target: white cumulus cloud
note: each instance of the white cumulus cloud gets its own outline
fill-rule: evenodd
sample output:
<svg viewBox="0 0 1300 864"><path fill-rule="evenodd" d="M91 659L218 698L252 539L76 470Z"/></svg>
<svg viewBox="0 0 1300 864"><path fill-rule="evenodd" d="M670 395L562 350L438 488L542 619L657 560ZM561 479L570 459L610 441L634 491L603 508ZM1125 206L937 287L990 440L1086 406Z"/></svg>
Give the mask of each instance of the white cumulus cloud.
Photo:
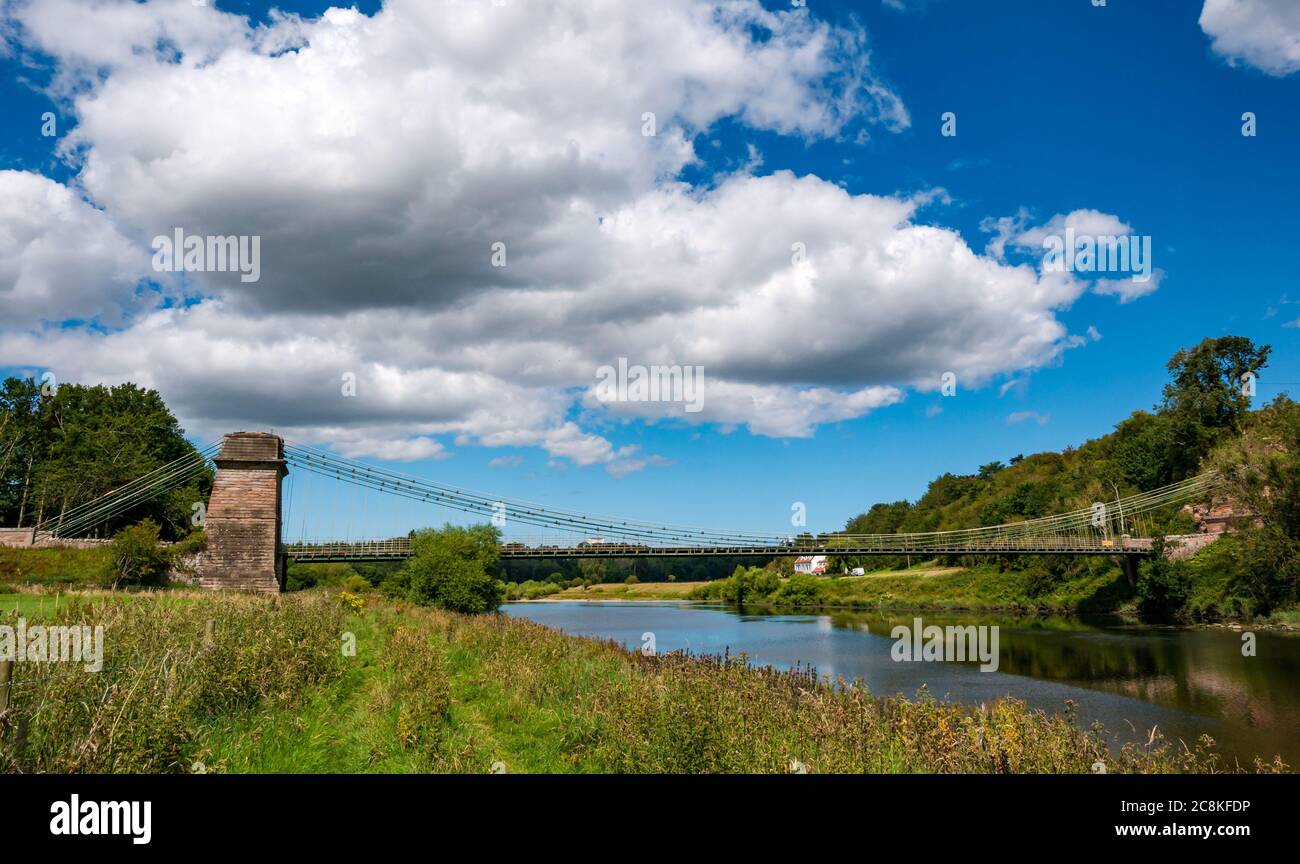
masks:
<svg viewBox="0 0 1300 864"><path fill-rule="evenodd" d="M1205 0L1199 20L1200 27L1212 39L1212 50L1232 64L1243 63L1274 76L1285 76L1300 70L1300 4L1292 0Z"/></svg>
<svg viewBox="0 0 1300 864"><path fill-rule="evenodd" d="M903 102L874 71L863 30L827 24L802 9L769 11L755 1L636 3L566 0L505 4L391 0L373 16L336 8L313 20L279 14L266 27L190 1L43 0L6 6L18 49L44 52L58 63L56 86L77 121L60 150L76 167L75 191L34 174L0 173L22 201L53 200L57 207L0 206L1 290L20 312L0 326L0 364L46 366L66 381L134 381L158 388L195 436L210 438L239 428L273 428L294 439L329 443L347 454L401 460L447 457L450 446L540 447L556 465L600 466L617 477L666 460L613 440L623 422L713 423L762 435L798 437L901 401L909 390L934 391L947 370L971 387L1049 364L1071 343L1057 315L1088 287L1077 279L971 249L959 233L921 217L948 202L940 191L918 196L851 194L827 179L781 171L758 177L760 157L696 187L681 179L698 162L694 143L722 121L806 140L851 139L867 128L901 130L911 122ZM236 274L183 274L167 290L202 294L199 304L155 309L136 287L148 271L148 240L180 228L187 233L260 236L261 279L245 285ZM702 409L694 414L675 402L596 403L592 394L599 368L624 357L633 363L703 366ZM115 316L121 321L105 330L47 327L42 321ZM1031 230L1013 220L1002 243L1026 243ZM505 267L492 266L495 243L504 244Z"/></svg>

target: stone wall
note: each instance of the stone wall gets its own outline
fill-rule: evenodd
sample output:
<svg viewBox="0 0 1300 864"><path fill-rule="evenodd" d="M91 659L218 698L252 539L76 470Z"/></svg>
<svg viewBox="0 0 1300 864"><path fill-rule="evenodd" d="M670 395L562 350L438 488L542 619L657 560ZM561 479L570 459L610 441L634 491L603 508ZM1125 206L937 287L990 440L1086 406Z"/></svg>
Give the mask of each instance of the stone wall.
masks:
<svg viewBox="0 0 1300 864"><path fill-rule="evenodd" d="M0 528L0 546L15 548L93 548L110 543L110 539L88 538L56 538L49 532L34 533L32 528Z"/></svg>
<svg viewBox="0 0 1300 864"><path fill-rule="evenodd" d="M1224 536L1224 532L1215 532L1184 535L1170 535L1165 538L1165 557L1172 561L1184 560Z"/></svg>
<svg viewBox="0 0 1300 864"><path fill-rule="evenodd" d="M0 546L20 548L30 548L33 544L33 529L29 528L0 528Z"/></svg>

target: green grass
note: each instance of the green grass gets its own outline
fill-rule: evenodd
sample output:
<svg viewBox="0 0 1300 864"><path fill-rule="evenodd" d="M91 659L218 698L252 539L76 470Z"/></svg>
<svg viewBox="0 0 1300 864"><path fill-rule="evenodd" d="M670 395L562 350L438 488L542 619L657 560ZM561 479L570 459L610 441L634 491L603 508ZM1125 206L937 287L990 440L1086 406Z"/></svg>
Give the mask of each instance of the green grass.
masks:
<svg viewBox="0 0 1300 864"><path fill-rule="evenodd" d="M630 600L685 600L692 589L706 583L700 582L646 582L629 585L625 583L602 583L589 586L586 590L580 587L569 588L559 593L550 596L556 599L571 600L592 600L607 599Z"/></svg>
<svg viewBox="0 0 1300 864"><path fill-rule="evenodd" d="M47 612L53 614L56 610L56 598L60 604L66 605L66 599L60 598L56 595L34 594L10 594L0 594L0 613L10 612L28 619L39 619L44 618Z"/></svg>
<svg viewBox="0 0 1300 864"><path fill-rule="evenodd" d="M814 589L798 605L814 608L867 609L887 611L962 611L1055 614L1091 613L1121 611L1131 603L1132 592L1118 566L1097 559L1069 576L1050 578L1044 569L1004 570L994 564L964 568L940 567L928 562L905 570L880 570L860 576L816 577ZM706 599L723 596L712 589L720 583L708 583L708 587L695 589L692 599ZM746 606L781 603L781 590L764 600L747 596Z"/></svg>
<svg viewBox="0 0 1300 864"><path fill-rule="evenodd" d="M1113 611L1125 604L1129 592L1119 567L1104 565L1087 570L1075 577L1052 584L1035 585L1027 571L1003 570L993 564L930 575L881 575L827 580L826 592L833 602L852 607L956 611L1036 611L1046 613Z"/></svg>
<svg viewBox="0 0 1300 864"><path fill-rule="evenodd" d="M449 638L450 634L426 625L427 635L443 658L451 700L438 736L437 757L430 762L404 746L398 732L401 694L387 658L392 648L393 630L430 613L408 608L400 613L370 597L370 607L361 615L350 615L345 624L357 638L357 656L346 660L341 678L312 692L302 706L273 705L205 723L199 734L198 758L208 771L247 773L415 773L431 770L486 774L499 764L512 773L564 773L596 770L599 761L577 762L566 749L566 736L575 721L572 699L547 699L538 704L522 698L478 652ZM578 664L586 687L616 677L622 665L608 657Z"/></svg>
<svg viewBox="0 0 1300 864"><path fill-rule="evenodd" d="M402 749L389 729L396 720L391 712L375 711L375 696L385 672L381 659L386 643L372 615L349 615L343 626L357 637L357 656L346 659L339 679L313 689L301 705L263 705L238 715L214 717L201 725L197 738L196 758L207 771L231 773L346 773L364 771L383 773L411 773L418 770L418 759Z"/></svg>
<svg viewBox="0 0 1300 864"><path fill-rule="evenodd" d="M1080 730L1070 717L1033 711L1014 699L972 708L919 698L876 698L860 686L820 681L806 672L751 668L738 658L645 657L608 642L570 637L530 621L498 615L466 616L367 597L361 601L322 590L277 597L163 593L79 598L46 613L49 621L105 624L107 648L103 673L23 669L11 716L0 717L0 730L25 717L30 723L30 743L20 755L0 733L0 771L52 772L491 772L498 766L511 773L626 772L787 772L797 762L816 772L1089 772L1099 760L1112 772L1208 771L1226 768L1207 746L1177 750L1161 742L1112 751L1102 730ZM203 634L206 620L218 621L211 645ZM355 657L340 649L355 636Z"/></svg>
<svg viewBox="0 0 1300 864"><path fill-rule="evenodd" d="M108 548L104 547L87 549L61 548L40 549L0 547L0 585L47 585L51 586L74 585L88 587L102 584L108 560Z"/></svg>

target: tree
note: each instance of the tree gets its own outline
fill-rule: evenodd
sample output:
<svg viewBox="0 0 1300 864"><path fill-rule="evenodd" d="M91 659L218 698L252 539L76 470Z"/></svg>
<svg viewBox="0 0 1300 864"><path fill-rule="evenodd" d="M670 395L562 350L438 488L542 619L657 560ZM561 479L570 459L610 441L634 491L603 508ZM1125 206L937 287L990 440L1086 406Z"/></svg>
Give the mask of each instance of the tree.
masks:
<svg viewBox="0 0 1300 864"><path fill-rule="evenodd" d="M448 524L441 529L424 529L416 531L412 539L412 555L395 577L397 592L412 602L422 605L433 605L456 612L479 613L496 610L504 595L495 576L499 559L500 530L489 524L461 527Z"/></svg>
<svg viewBox="0 0 1300 864"><path fill-rule="evenodd" d="M1172 426L1168 464L1174 481L1195 474L1203 457L1228 434L1239 432L1242 419L1249 410L1249 399L1243 382L1266 366L1271 346L1257 346L1247 337L1226 336L1205 339L1192 348L1178 350L1166 366L1173 379L1164 388L1161 411L1169 416Z"/></svg>
<svg viewBox="0 0 1300 864"><path fill-rule="evenodd" d="M1169 459L1173 445L1173 425L1168 415L1137 411L1117 425L1113 439L1112 456L1124 481L1142 491L1147 491L1172 482L1172 466Z"/></svg>
<svg viewBox="0 0 1300 864"><path fill-rule="evenodd" d="M579 560L579 568L583 582L584 589L590 585L603 583L606 573L606 564L602 559L584 558Z"/></svg>
<svg viewBox="0 0 1300 864"><path fill-rule="evenodd" d="M1185 563L1170 561L1165 555L1163 539L1157 537L1151 558L1140 565L1138 582L1136 586L1140 612L1144 618L1157 619L1168 617L1182 609L1191 593L1191 580Z"/></svg>
<svg viewBox="0 0 1300 864"><path fill-rule="evenodd" d="M10 377L0 385L0 524L21 526L26 524L34 498L31 494L33 472L48 456L48 435L45 428L49 420L40 388L35 380Z"/></svg>
<svg viewBox="0 0 1300 864"><path fill-rule="evenodd" d="M9 377L0 387L0 524L29 525L51 517L57 520L67 509L82 504L195 451L158 393L129 383L111 387L68 384L43 394L37 381ZM193 504L207 499L212 476L206 471L182 487L143 502L109 521L104 528L108 533L148 517L158 524L162 535L174 540L189 533Z"/></svg>

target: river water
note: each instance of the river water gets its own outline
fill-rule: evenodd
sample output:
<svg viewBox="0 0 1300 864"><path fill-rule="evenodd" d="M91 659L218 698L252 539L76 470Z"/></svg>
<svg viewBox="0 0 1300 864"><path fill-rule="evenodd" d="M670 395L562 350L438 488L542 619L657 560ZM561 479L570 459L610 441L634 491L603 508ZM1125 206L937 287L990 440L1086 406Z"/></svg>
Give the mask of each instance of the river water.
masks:
<svg viewBox="0 0 1300 864"><path fill-rule="evenodd" d="M979 662L900 662L891 658L895 625L913 626L917 615L860 613L774 614L686 603L572 601L507 603L504 613L530 619L571 634L612 639L636 650L652 634L658 652L684 650L694 654L746 653L751 663L781 667L812 666L823 676L859 679L874 693L913 695L924 684L935 697L975 704L1010 695L1049 712L1063 710L1066 700L1074 701L1082 724L1100 721L1116 741L1147 740L1154 726L1169 739L1192 743L1209 733L1220 751L1248 766L1252 756L1281 754L1293 771L1300 767L1300 636L1256 632L1255 656L1243 656L1243 634L1225 629L1143 627L1086 623L1071 619L1015 619L968 615L921 615L923 625L998 625L998 671L981 671Z"/></svg>

